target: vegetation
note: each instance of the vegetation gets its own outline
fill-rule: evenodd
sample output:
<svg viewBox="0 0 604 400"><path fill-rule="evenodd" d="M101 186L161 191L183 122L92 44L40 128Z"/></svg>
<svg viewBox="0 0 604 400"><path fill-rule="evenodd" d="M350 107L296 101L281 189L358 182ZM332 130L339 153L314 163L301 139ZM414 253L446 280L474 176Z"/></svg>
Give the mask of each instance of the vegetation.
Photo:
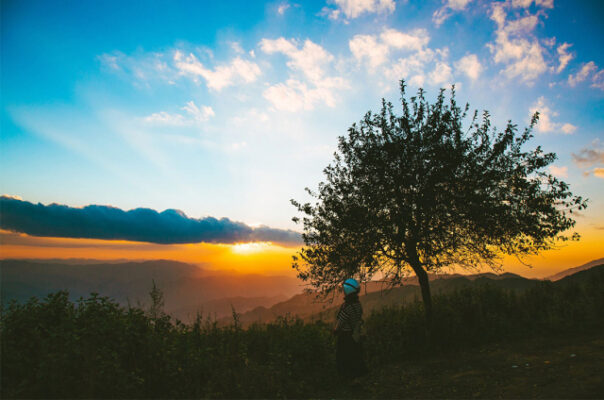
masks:
<svg viewBox="0 0 604 400"><path fill-rule="evenodd" d="M186 325L172 319L161 311L162 294L154 287L154 303L148 311L134 307L124 308L110 299L95 294L74 303L69 301L67 292L54 293L41 300L33 298L23 305L13 302L3 306L0 322L1 338L1 398L263 398L351 396L335 377L334 339L327 324L320 321L308 323L285 317L273 323L240 328L236 312L231 326L221 328L214 322L199 316L194 324ZM386 388L394 384L384 381L393 364L414 359L415 368L420 368L426 355L445 357L455 351L470 352L487 343L516 343L523 338L545 338L557 335L569 338L601 331L604 326L604 265L555 283L545 282L519 293L485 285L434 296L434 322L438 330L447 333L430 342L422 332L425 323L422 304L417 302L376 312L367 317L366 355L375 379ZM383 389L375 394L388 395ZM362 385L368 390L369 380ZM441 392L450 397L455 393Z"/></svg>
<svg viewBox="0 0 604 400"><path fill-rule="evenodd" d="M407 270L412 270L419 280L428 321L432 310L428 273L452 265L472 268L483 265L497 266L501 255L530 255L554 247L558 240L567 240L578 236L565 236L564 232L573 227L572 210L586 208L586 201L571 193L567 184L548 173L546 167L555 160L556 154L543 152L541 148L526 149L539 114L533 116L530 126L521 133L510 121L502 132L492 126L489 113L485 110L480 121L476 111L465 129L463 125L469 106L463 110L456 104L454 88L447 102L442 89L434 104L427 103L422 89L408 101L406 97L405 84L401 80L402 116L395 115L393 105L383 100L380 113L368 112L358 125L353 123L346 136L340 137L335 161L324 169L326 181L319 184L317 193L307 190L316 200L314 204L291 201L304 216L303 223L305 245L294 259L293 267L298 270L299 277L324 291L331 291L352 275L366 281L378 272L394 285L399 285Z"/></svg>

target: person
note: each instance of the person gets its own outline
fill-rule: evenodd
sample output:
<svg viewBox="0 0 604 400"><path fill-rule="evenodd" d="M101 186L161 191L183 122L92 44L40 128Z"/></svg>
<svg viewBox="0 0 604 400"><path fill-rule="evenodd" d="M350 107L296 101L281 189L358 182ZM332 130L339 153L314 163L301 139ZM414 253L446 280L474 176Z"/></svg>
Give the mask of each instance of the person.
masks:
<svg viewBox="0 0 604 400"><path fill-rule="evenodd" d="M343 379L350 380L361 376L367 373L367 369L364 361L361 337L361 332L363 321L362 317L363 311L358 295L360 291L360 285L355 279L349 278L343 284L343 289L345 296L344 302L338 312L334 332L337 338L336 351L336 360L338 373Z"/></svg>

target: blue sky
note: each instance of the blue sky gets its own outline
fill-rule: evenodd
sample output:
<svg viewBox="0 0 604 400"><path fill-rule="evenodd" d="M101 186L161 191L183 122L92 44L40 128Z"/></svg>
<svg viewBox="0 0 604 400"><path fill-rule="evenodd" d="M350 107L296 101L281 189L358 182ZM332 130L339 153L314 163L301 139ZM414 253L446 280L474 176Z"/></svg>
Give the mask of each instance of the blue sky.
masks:
<svg viewBox="0 0 604 400"><path fill-rule="evenodd" d="M322 170L331 160L337 139L368 110L378 110L382 96L396 104L399 78L408 80L412 92L422 85L433 99L439 88L456 84L459 100L490 111L497 127L509 119L524 128L532 111L538 110L543 114L532 143L560 156L550 171L570 183L573 191L591 199L590 207L578 222L584 229L604 228L604 69L603 5L598 1L513 0L492 2L472 0L425 1L355 0L289 2L117 1L2 1L2 83L0 192L30 201L80 206L99 204L123 208L179 209L192 217L225 217L254 226L262 224L281 229L297 228L290 220L295 212L288 199L304 199L304 186L315 187L322 178Z"/></svg>

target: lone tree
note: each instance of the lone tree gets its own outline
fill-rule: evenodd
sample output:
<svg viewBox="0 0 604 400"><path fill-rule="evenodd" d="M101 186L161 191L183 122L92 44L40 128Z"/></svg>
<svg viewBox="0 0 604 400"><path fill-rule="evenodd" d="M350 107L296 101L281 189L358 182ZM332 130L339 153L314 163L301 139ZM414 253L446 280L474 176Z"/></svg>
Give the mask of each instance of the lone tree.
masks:
<svg viewBox="0 0 604 400"><path fill-rule="evenodd" d="M324 171L326 181L319 184L318 191L306 190L317 201L305 204L291 200L303 215L303 238L305 245L294 258L293 266L299 277L325 293L337 288L345 278L355 276L366 281L379 272L387 282L396 286L412 270L419 280L428 326L431 321L432 309L428 273L452 266L475 268L485 265L498 269L503 255L533 255L556 246L556 241L577 240L578 234L564 235L575 223L571 214L586 207L586 200L572 194L567 184L546 172L545 168L555 160L556 154L543 152L539 146L529 151L525 146L532 136L531 132L538 119L538 112L533 116L530 125L521 134L511 120L502 132L491 126L489 113L484 111L480 120L475 110L468 129L462 127L470 105L463 110L456 104L454 87L447 102L443 88L433 105L427 102L422 89L408 101L405 96L405 83L401 80L402 116L395 116L392 104L383 100L380 114L368 112L358 125L353 123L346 136L340 137L334 160Z"/></svg>

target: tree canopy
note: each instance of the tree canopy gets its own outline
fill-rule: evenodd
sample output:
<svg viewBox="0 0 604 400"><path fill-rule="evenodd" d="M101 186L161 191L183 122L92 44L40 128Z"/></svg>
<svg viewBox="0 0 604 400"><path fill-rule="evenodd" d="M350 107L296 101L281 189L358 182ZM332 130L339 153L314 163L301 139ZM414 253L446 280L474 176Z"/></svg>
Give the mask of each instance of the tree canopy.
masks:
<svg viewBox="0 0 604 400"><path fill-rule="evenodd" d="M510 120L502 131L492 126L488 111L468 117L469 104L462 109L457 104L453 87L447 101L443 88L432 105L427 101L423 89L407 101L404 81L400 81L402 116L397 116L391 103L383 100L380 113L368 112L360 122L351 126L346 136L341 136L333 162L324 169L325 181L320 183L316 191L306 189L315 201L307 203L291 202L302 214L304 246L293 259L299 277L325 292L338 287L344 279L354 276L366 281L379 272L386 281L397 285L412 269L418 277L428 313L431 305L427 273L447 267L499 266L503 255L527 256L555 247L558 241L577 239L579 235L566 233L575 223L571 212L586 208L586 200L572 194L567 184L549 173L546 167L556 159L556 154L545 152L539 147L527 149L539 113L533 115L530 125L521 131Z"/></svg>

